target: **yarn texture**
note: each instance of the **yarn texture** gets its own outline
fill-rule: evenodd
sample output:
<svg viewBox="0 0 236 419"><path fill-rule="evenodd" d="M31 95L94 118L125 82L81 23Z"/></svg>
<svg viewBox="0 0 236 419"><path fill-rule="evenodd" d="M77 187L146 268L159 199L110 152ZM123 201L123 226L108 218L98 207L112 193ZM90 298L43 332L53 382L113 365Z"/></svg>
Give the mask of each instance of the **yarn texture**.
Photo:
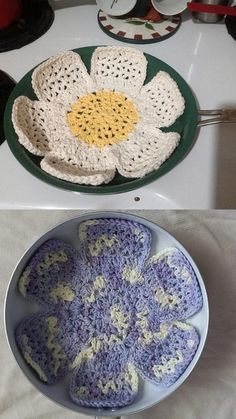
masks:
<svg viewBox="0 0 236 419"><path fill-rule="evenodd" d="M91 59L91 69L89 74L79 54L71 51L64 52L49 59L35 69L32 76L32 86L38 99L33 101L24 96L20 96L13 102L12 121L20 143L30 152L41 157L41 169L56 177L79 184L98 185L111 182L117 171L122 175L129 178L139 178L156 169L171 155L180 142L180 135L176 132L163 132L162 128L170 127L183 113L185 108L184 99L175 81L165 71L159 71L149 83L144 84L147 73L147 61L145 55L139 50L128 47L111 46L96 48Z"/></svg>
<svg viewBox="0 0 236 419"><path fill-rule="evenodd" d="M171 386L183 373L192 361L199 344L199 335L197 330L185 320L202 309L202 295L196 275L190 263L178 248L168 248L151 257L152 236L150 230L139 223L127 220L102 218L85 221L79 225L79 244L78 249L58 239L50 239L37 250L23 271L19 280L19 290L24 298L39 302L42 308L40 312L22 320L16 328L16 340L23 357L42 381L48 384L55 384L72 371L69 389L70 398L77 404L90 407L119 407L132 403L140 388L140 379L149 380L158 385Z"/></svg>

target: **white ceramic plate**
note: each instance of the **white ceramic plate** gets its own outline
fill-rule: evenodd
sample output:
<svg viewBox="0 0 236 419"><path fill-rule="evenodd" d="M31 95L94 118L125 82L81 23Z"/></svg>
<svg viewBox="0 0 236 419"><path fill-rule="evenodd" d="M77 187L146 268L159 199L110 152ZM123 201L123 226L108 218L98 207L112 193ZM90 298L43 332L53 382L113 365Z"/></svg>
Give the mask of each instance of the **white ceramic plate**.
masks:
<svg viewBox="0 0 236 419"><path fill-rule="evenodd" d="M128 13L133 9L136 4L137 0L96 0L97 4L98 7L104 12L112 16L120 16L124 15Z"/></svg>
<svg viewBox="0 0 236 419"><path fill-rule="evenodd" d="M207 296L203 280L199 271L194 261L182 245L171 235L159 226L142 218L128 214L113 212L101 212L97 213L93 213L67 221L57 226L46 233L40 238L27 250L18 263L12 275L8 288L5 301L5 325L8 342L18 364L26 376L39 391L52 400L62 406L72 410L90 415L105 416L123 416L137 412L146 409L159 402L171 394L182 384L192 371L199 358L204 346L207 334L209 313ZM152 233L152 244L151 255L165 248L173 246L179 248L189 260L197 276L203 297L203 307L197 314L188 319L188 323L194 325L198 331L200 336L200 343L196 353L191 363L182 375L173 385L168 388L155 385L147 381L143 381L138 394L135 400L131 405L115 409L105 409L87 408L76 405L69 397L67 389L69 376L59 383L55 385L48 385L39 380L30 367L25 361L16 344L14 333L17 325L21 319L39 310L38 305L22 297L17 288L19 278L25 266L29 261L37 249L46 241L53 238L61 239L76 247L78 244L78 229L79 223L92 218L119 218L132 220L141 223L150 229Z"/></svg>

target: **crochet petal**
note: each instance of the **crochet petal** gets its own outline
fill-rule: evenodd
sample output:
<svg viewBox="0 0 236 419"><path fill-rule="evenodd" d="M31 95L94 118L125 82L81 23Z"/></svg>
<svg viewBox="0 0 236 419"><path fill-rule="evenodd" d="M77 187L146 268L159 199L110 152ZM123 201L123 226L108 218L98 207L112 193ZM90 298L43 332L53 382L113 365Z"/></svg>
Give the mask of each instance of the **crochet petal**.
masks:
<svg viewBox="0 0 236 419"><path fill-rule="evenodd" d="M167 321L175 319L182 320L194 315L202 306L202 296L199 284L195 273L190 263L181 251L176 248L168 248L152 257L148 263L148 267L144 275L145 279L149 284L151 293L159 309L160 319Z"/></svg>
<svg viewBox="0 0 236 419"><path fill-rule="evenodd" d="M18 286L20 291L23 296L34 300L40 303L53 305L55 304L68 305L75 297L75 288L79 271L77 251L70 245L59 240L52 239L43 244L35 253L21 275Z"/></svg>
<svg viewBox="0 0 236 419"><path fill-rule="evenodd" d="M19 138L19 141L27 150L36 155L42 156L46 154L51 148L53 141L57 139L58 135L63 137L68 131L68 130L64 122L64 118L65 110L62 106L54 104L48 104L47 102L37 101L32 101L26 97L20 96L15 101L13 106L12 119L15 130Z"/></svg>
<svg viewBox="0 0 236 419"><path fill-rule="evenodd" d="M16 330L16 341L25 360L32 368L41 380L49 384L53 384L61 380L65 376L69 369L69 360L63 348L63 334L61 334L59 316L55 313L49 312L42 315L38 314L24 319L18 326Z"/></svg>
<svg viewBox="0 0 236 419"><path fill-rule="evenodd" d="M180 138L179 134L175 132L164 133L155 126L142 125L138 125L135 131L131 134L127 140L112 148L112 152L117 160L116 167L120 174L129 178L137 178L142 177L154 170L158 169L165 160L168 159L178 145Z"/></svg>
<svg viewBox="0 0 236 419"><path fill-rule="evenodd" d="M92 407L117 407L115 408L130 404L134 399L138 390L138 376L133 365L127 361L126 355L116 351L110 352L102 350L97 353L95 357L88 359L78 367L73 375L70 388L70 396L75 403L83 406Z"/></svg>
<svg viewBox="0 0 236 419"><path fill-rule="evenodd" d="M142 281L141 273L138 277L137 270L133 269L131 279L134 283L128 281L127 273L130 274L130 269L124 269L123 260L120 264L109 261L114 258L96 260L96 263L90 262L88 259L84 260L81 254L80 259L81 268L80 277L76 289L77 298L71 303L68 309L69 315L73 323L76 322L77 326L77 330L78 340L87 344L84 346L89 346L90 342L95 338L103 345L109 346L113 352L115 346L125 346L125 349L132 347L139 335L137 330L133 330L133 314L136 310L135 304L137 300L143 292L137 289L140 285L139 280ZM134 271L137 275L137 282L134 275Z"/></svg>
<svg viewBox="0 0 236 419"><path fill-rule="evenodd" d="M115 174L115 170L93 170L95 171L83 169L79 167L67 160L59 158L52 153L49 153L41 162L41 168L46 172L53 176L58 178L64 180L74 183L87 185L91 185L95 186L108 183L114 178Z"/></svg>
<svg viewBox="0 0 236 419"><path fill-rule="evenodd" d="M93 185L99 185L103 183L109 183L115 175L115 165L113 156L110 154L108 146L102 149L95 147L89 147L85 142L74 137L74 136L70 134L54 141L51 153L48 153L41 162L41 168L45 171L53 176L75 183Z"/></svg>
<svg viewBox="0 0 236 419"><path fill-rule="evenodd" d="M129 220L100 218L100 219L89 220L81 223L79 227L80 251L84 258L88 258L96 264L100 262L109 265L111 262L118 267L131 264L131 266L142 267L144 262L149 257L151 242L151 233L148 228L137 222Z"/></svg>
<svg viewBox="0 0 236 419"><path fill-rule="evenodd" d="M158 127L168 127L172 125L179 116L183 114L185 107L185 102L176 82L171 78L169 74L161 70L152 80L143 87L140 93L138 107L146 123L154 123Z"/></svg>
<svg viewBox="0 0 236 419"><path fill-rule="evenodd" d="M199 344L199 336L196 330L191 326L185 323L175 322L174 323L162 324L157 332L147 332L140 338L133 355L133 361L138 370L138 371L143 378L152 381L157 384L162 384L166 386L172 385L184 372L191 362L195 354Z"/></svg>
<svg viewBox="0 0 236 419"><path fill-rule="evenodd" d="M109 47L100 47L96 49L92 57L91 64L91 76L96 83L99 89L114 90L134 96L136 96L141 88L146 77L147 60L142 52L133 48L127 47L122 47L113 46Z"/></svg>
<svg viewBox="0 0 236 419"><path fill-rule="evenodd" d="M87 71L87 70L79 54L71 51L68 51L50 58L38 66L34 71L32 77L32 86L38 98L45 101L52 102L58 102L67 105L72 103L80 96L85 94L89 91L93 90L94 86L93 82Z"/></svg>

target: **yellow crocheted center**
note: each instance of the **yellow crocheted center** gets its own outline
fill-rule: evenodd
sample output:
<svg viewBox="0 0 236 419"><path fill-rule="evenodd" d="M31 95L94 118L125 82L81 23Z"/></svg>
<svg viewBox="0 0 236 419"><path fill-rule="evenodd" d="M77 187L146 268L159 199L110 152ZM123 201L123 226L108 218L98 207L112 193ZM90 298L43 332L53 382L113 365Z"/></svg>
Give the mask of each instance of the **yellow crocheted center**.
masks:
<svg viewBox="0 0 236 419"><path fill-rule="evenodd" d="M112 91L98 91L86 95L76 102L71 107L71 111L67 113L67 122L71 131L74 136L78 137L84 141L90 146L96 146L100 148L117 143L122 140L126 139L129 133L133 131L135 125L138 121L138 114L134 104L123 95L123 94Z"/></svg>

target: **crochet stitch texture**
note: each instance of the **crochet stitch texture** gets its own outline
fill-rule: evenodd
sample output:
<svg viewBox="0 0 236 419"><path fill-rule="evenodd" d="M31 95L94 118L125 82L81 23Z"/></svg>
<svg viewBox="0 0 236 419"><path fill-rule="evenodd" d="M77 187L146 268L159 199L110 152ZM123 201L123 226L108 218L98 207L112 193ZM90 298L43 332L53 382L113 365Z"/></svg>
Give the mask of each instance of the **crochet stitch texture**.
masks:
<svg viewBox="0 0 236 419"><path fill-rule="evenodd" d="M132 403L139 389L140 377L156 384L170 386L180 377L193 359L199 344L199 336L195 328L184 321L202 308L202 295L196 276L190 263L178 248L168 248L151 257L151 232L142 224L128 220L103 218L84 221L79 226L79 250L58 239L52 239L43 244L36 252L25 268L19 280L19 290L24 297L36 301L42 305L41 312L23 319L15 330L17 343L26 361L34 370L41 380L49 384L57 383L72 370L69 392L73 401L79 405L91 407L119 407Z"/></svg>
<svg viewBox="0 0 236 419"><path fill-rule="evenodd" d="M177 85L167 72L159 71L149 83L144 84L147 73L147 59L141 51L128 47L111 46L96 48L91 58L91 70L89 75L79 54L71 51L62 53L45 61L34 70L32 77L32 85L38 100L33 101L24 96L20 96L13 102L12 121L20 143L31 153L43 157L40 164L42 169L55 177L79 184L99 185L109 183L114 177L117 171L123 176L129 178L139 178L156 169L170 156L180 142L180 135L176 132L163 132L161 128L170 127L185 110L185 102Z"/></svg>

